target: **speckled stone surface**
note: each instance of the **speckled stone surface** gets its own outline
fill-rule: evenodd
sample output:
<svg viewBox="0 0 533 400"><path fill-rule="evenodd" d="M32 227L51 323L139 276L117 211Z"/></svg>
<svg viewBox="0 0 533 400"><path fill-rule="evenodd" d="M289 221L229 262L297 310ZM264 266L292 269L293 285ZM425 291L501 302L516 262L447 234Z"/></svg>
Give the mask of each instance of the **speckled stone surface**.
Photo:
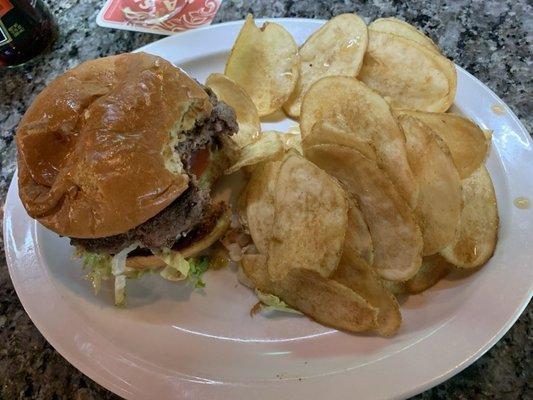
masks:
<svg viewBox="0 0 533 400"><path fill-rule="evenodd" d="M530 132L533 125L532 114L531 32L533 28L533 10L528 0L452 1L395 1L377 0L372 2L342 1L225 1L214 22L242 19L250 11L258 17L293 17L326 18L345 12L356 12L368 22L378 17L395 15L412 23L426 31L452 60L472 73L497 93L515 112ZM61 34L51 53L27 66L12 70L0 70L0 198L2 205L14 168L15 157L13 135L20 118L35 95L49 82L60 73L84 60L132 50L160 38L155 35L105 29L96 26L95 19L102 0L50 0L52 10L61 25ZM0 252L0 399L113 399L117 397L90 380L65 361L44 339L26 315L15 293L7 271L2 240ZM532 320L533 308L530 304L519 320L504 337L483 357L464 371L446 382L416 397L418 399L533 399L532 352Z"/></svg>

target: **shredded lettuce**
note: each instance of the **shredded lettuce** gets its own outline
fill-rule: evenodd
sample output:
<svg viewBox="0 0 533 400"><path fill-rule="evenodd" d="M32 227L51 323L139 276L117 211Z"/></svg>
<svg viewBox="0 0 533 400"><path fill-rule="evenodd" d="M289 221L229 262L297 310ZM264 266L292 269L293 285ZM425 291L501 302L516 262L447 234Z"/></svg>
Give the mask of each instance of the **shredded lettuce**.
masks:
<svg viewBox="0 0 533 400"><path fill-rule="evenodd" d="M81 257L84 269L89 270L85 278L90 281L96 296L100 290L103 281L114 278L114 289L115 305L124 305L126 296L126 279L135 279L151 271L147 270L138 270L126 267L126 260L129 253L138 247L138 243L134 243L121 251L114 256L85 251L78 252L77 256ZM168 248L163 248L159 251L154 251L154 255L160 258L165 262L166 266L160 273L161 277L170 281L179 281L187 279L191 283L197 288L204 288L206 283L202 280L202 276L209 267L209 257L203 257L193 258L187 259L183 258L179 252L172 251Z"/></svg>
<svg viewBox="0 0 533 400"><path fill-rule="evenodd" d="M180 252L174 252L167 248L163 248L158 252L153 251L154 254L165 262L166 266L160 273L161 277L167 280L172 281L180 281L186 279L190 270L190 266L187 260L181 256Z"/></svg>
<svg viewBox="0 0 533 400"><path fill-rule="evenodd" d="M272 294L265 293L255 288L255 292L261 304L260 311L277 311L298 314L302 314L301 312L290 307L278 297Z"/></svg>
<svg viewBox="0 0 533 400"><path fill-rule="evenodd" d="M203 257L186 259L178 252L164 247L160 252L154 252L154 254L165 262L166 266L160 273L163 278L170 281L179 281L187 279L190 282L197 288L205 287L205 283L201 278L203 274L209 267L209 260L207 257Z"/></svg>
<svg viewBox="0 0 533 400"><path fill-rule="evenodd" d="M122 305L125 303L126 291L126 263L127 255L132 251L138 247L138 243L136 242L114 255L111 261L111 272L115 278L114 287L115 305Z"/></svg>
<svg viewBox="0 0 533 400"><path fill-rule="evenodd" d="M126 261L127 255L137 247L139 243L135 243L113 256L86 251L81 251L78 255L82 260L83 268L90 270L85 277L90 281L96 296L99 292L103 281L114 278L114 289L115 305L120 305L124 304L126 293L126 278L136 278L142 275L145 271L132 271L132 269L126 267Z"/></svg>
<svg viewBox="0 0 533 400"><path fill-rule="evenodd" d="M190 259L189 262L190 270L188 276L189 281L194 284L196 288L201 288L205 287L205 283L202 279L202 275L209 269L209 257L199 257L198 259L194 258Z"/></svg>
<svg viewBox="0 0 533 400"><path fill-rule="evenodd" d="M95 295L97 295L101 288L102 281L109 279L113 276L111 270L111 256L104 254L100 254L86 251L82 251L79 255L80 255L84 269L88 269L89 271L85 278L89 280L94 290Z"/></svg>

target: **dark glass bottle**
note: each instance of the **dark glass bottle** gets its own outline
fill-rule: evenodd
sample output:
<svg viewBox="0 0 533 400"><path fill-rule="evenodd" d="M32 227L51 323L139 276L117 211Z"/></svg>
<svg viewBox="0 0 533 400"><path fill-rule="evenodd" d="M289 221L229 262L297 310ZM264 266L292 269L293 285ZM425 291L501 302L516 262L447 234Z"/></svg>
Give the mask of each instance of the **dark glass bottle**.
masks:
<svg viewBox="0 0 533 400"><path fill-rule="evenodd" d="M0 67L20 65L39 55L48 49L57 37L57 26L52 16L47 8L41 0L0 0Z"/></svg>

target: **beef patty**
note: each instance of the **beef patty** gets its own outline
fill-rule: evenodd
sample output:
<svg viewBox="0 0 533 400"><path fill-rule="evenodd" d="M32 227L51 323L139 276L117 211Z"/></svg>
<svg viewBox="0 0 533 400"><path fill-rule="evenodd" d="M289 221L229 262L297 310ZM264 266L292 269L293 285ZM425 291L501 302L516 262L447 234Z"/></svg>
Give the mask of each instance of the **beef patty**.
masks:
<svg viewBox="0 0 533 400"><path fill-rule="evenodd" d="M91 252L105 253L113 255L137 241L144 247L148 248L171 247L178 238L186 234L202 221L204 215L211 207L209 188L199 188L196 183L196 177L190 175L190 156L195 152L205 148L210 148L214 151L221 147L221 136L234 134L238 129L234 110L222 102L219 102L214 94L206 88L213 106L212 112L209 118L203 121L198 121L193 129L184 133L186 139L178 144L177 150L182 156L182 161L191 179L188 189L167 207L156 215L140 225L124 233L107 237L92 239L71 238L71 245L79 247Z"/></svg>

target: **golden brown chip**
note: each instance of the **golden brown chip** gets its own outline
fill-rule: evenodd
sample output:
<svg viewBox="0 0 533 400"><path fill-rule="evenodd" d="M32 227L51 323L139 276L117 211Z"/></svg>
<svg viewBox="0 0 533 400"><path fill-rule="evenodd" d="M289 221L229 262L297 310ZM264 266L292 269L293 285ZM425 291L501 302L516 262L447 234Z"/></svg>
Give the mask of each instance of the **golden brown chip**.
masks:
<svg viewBox="0 0 533 400"><path fill-rule="evenodd" d="M369 30L373 30L397 35L413 41L425 47L430 50L440 54L440 50L436 44L431 39L418 29L412 25L406 22L393 17L388 18L381 18L374 21L368 26Z"/></svg>
<svg viewBox="0 0 533 400"><path fill-rule="evenodd" d="M354 136L360 141L371 143L377 156L379 166L388 174L402 196L411 206L415 206L418 193L418 189L407 159L404 136L386 101L379 95L357 79L345 77L326 77L315 83L307 92L302 103L301 122L302 137L304 141L311 134L313 126L318 122L325 121L343 131Z"/></svg>
<svg viewBox="0 0 533 400"><path fill-rule="evenodd" d="M432 113L409 110L400 110L397 115L410 115L418 119L430 128L445 142L449 149L454 162L462 179L469 177L473 172L482 166L487 156L490 149L490 135L486 135L477 125L468 119L458 115L447 113Z"/></svg>
<svg viewBox="0 0 533 400"><path fill-rule="evenodd" d="M424 291L435 285L439 281L445 277L452 270L454 266L445 260L444 258L437 254L431 256L425 257L423 259L421 268L416 275L405 283L405 287L408 292L412 294L416 294Z"/></svg>
<svg viewBox="0 0 533 400"><path fill-rule="evenodd" d="M248 222L246 209L247 207L248 183L242 190L240 194L238 195L236 203L236 211L238 219L244 230L248 233Z"/></svg>
<svg viewBox="0 0 533 400"><path fill-rule="evenodd" d="M395 297L387 290L374 270L361 258L350 249L345 247L341 260L338 267L332 276L332 279L344 285L360 295L374 307L378 309L377 324L377 330L380 335L385 336L390 336L395 334L398 330L401 324L402 319L398 303Z"/></svg>
<svg viewBox="0 0 533 400"><path fill-rule="evenodd" d="M283 156L285 149L283 141L280 139L280 135L275 131L264 131L257 141L249 144L242 148L238 160L226 171L226 175L235 172L244 167L251 166L264 162L279 159Z"/></svg>
<svg viewBox="0 0 533 400"><path fill-rule="evenodd" d="M302 147L309 147L320 144L335 144L354 148L363 154L364 156L373 160L378 160L374 149L372 145L372 140L368 138L362 138L343 130L332 122L326 120L322 120L316 122L313 126L310 134L308 134L302 142Z"/></svg>
<svg viewBox="0 0 533 400"><path fill-rule="evenodd" d="M448 110L454 101L457 83L456 72L454 64L443 56L409 39L393 34L370 30L368 47L358 78L374 89L387 99L394 108L407 108L425 111L442 112Z"/></svg>
<svg viewBox="0 0 533 400"><path fill-rule="evenodd" d="M356 150L347 147L332 145L318 145L306 149L305 154L307 158L340 181L348 192L356 198L359 206L369 229L374 249L374 267L383 278L396 281L405 281L415 275L421 265L422 241L420 230L415 221L414 215L406 203L401 197L388 177L373 161L368 159Z"/></svg>
<svg viewBox="0 0 533 400"><path fill-rule="evenodd" d="M325 278L316 271L307 269L294 268L290 270L282 279L276 294L289 305L297 309L322 324L352 332L361 332L376 329L378 309L374 307L360 295L349 288L333 280Z"/></svg>
<svg viewBox="0 0 533 400"><path fill-rule="evenodd" d="M405 286L405 282L401 282L393 281L382 279L382 282L385 288L392 294L396 297L400 295L404 294L408 291L407 290Z"/></svg>
<svg viewBox="0 0 533 400"><path fill-rule="evenodd" d="M274 195L275 202L274 223L268 253L268 267L269 275L274 279L280 279L292 268L305 268L315 270L325 277L329 276L336 268L340 258L345 237L347 222L348 207L344 190L330 176L310 162L297 155L287 155L280 169Z"/></svg>
<svg viewBox="0 0 533 400"><path fill-rule="evenodd" d="M292 92L298 79L298 67L299 63L298 48L290 33L283 27L275 23L266 22L261 29L257 27L252 16L248 15L244 24L234 44L225 68L225 75L241 86L250 96L257 108L259 116L271 114L282 106Z"/></svg>
<svg viewBox="0 0 533 400"><path fill-rule="evenodd" d="M301 104L304 95L314 82L326 76L356 76L361 67L368 40L367 28L365 22L355 14L341 14L325 23L322 27L310 36L300 49L300 77L294 90L290 97L283 107L287 114L293 117L299 117Z"/></svg>
<svg viewBox="0 0 533 400"><path fill-rule="evenodd" d="M266 263L267 259L265 255L261 254L245 254L241 260L241 266L246 277L250 280L254 287L266 293L274 293L270 278L269 279Z"/></svg>
<svg viewBox="0 0 533 400"><path fill-rule="evenodd" d="M485 166L483 166L467 178L462 181L462 189L464 206L461 215L458 229L459 233L454 243L439 252L449 262L461 268L474 268L485 264L493 255L497 241L499 219L495 194L491 178Z"/></svg>
<svg viewBox="0 0 533 400"><path fill-rule="evenodd" d="M293 128L293 132L279 133L280 138L283 143L285 151L292 149L299 153L300 155L303 154L302 146L302 142L299 130L299 128L297 133Z"/></svg>
<svg viewBox="0 0 533 400"><path fill-rule="evenodd" d="M271 238L274 221L274 198L277 179L281 162L277 161L260 164L253 171L246 189L246 216L249 231L255 245L260 253L267 254Z"/></svg>
<svg viewBox="0 0 533 400"><path fill-rule="evenodd" d="M274 294L290 306L302 312L311 318L322 324L352 332L359 332L371 330L377 327L378 310L362 297L349 288L333 280L325 278L317 272L309 269L293 268L278 281L271 280L267 271L265 255L246 255L242 258L241 263L246 277L262 292Z"/></svg>
<svg viewBox="0 0 533 400"><path fill-rule="evenodd" d="M455 238L462 207L461 182L456 167L444 142L439 145L440 138L425 125L415 118L407 115L398 117L406 137L407 153L411 168L418 182L419 192L418 201L414 212L421 230L424 243L423 255L435 254L452 242Z"/></svg>
<svg viewBox="0 0 533 400"><path fill-rule="evenodd" d="M344 246L345 251L348 249L361 258L369 265L373 265L374 253L372 241L368 227L360 210L355 200L352 196L349 196L348 201L348 220Z"/></svg>
<svg viewBox="0 0 533 400"><path fill-rule="evenodd" d="M257 109L253 102L246 92L237 84L225 75L217 73L213 73L207 79L206 84L216 95L220 100L232 107L235 111L239 130L237 134L232 135L232 139L237 143L240 148L256 141L259 137L261 130L261 126Z"/></svg>

